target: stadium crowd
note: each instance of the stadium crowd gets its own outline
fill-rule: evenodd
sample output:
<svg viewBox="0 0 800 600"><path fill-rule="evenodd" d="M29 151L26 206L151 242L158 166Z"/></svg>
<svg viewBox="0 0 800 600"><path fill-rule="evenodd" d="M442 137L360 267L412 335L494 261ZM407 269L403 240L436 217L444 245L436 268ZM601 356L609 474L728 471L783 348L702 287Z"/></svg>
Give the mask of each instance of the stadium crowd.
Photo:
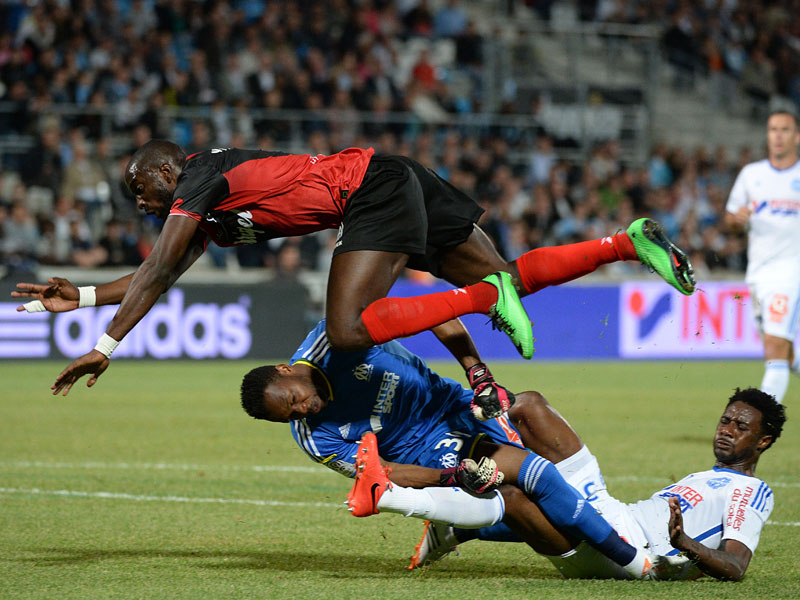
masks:
<svg viewBox="0 0 800 600"><path fill-rule="evenodd" d="M296 109L319 112L319 118L302 121L303 151L325 154L349 146L373 146L379 152L411 155L477 199L487 209L482 224L507 257L531 248L609 235L643 214L659 219L678 243L690 250L699 276L718 269L742 271L745 265L745 241L722 231L725 197L740 166L754 158L745 150L714 148L687 149L657 145L644 161L625 163L614 140L597 144L586 160L562 159L555 140L541 128L524 137L502 128L472 130L432 123L437 115L480 112L483 97L481 67L485 40L458 1L337 0L282 3L253 0L197 2L186 0L37 0L0 4L0 134L35 137L37 143L25 153L0 152L0 263L11 269L29 270L38 264L92 266L136 265L149 251L160 223L138 215L119 175L131 151L152 136L174 139L190 152L218 145L283 149L292 139L291 123L263 110ZM671 60L679 47L693 78L704 60L707 73L722 68L739 77L747 93L748 70L767 69L775 79L769 90L793 97L800 26L786 17L791 2L647 2L628 0L580 2L583 17L600 21L669 23L662 40ZM261 246L209 250L215 265L270 266L292 273L299 268L325 268L331 236L321 235ZM453 58L444 69L436 57L438 46L413 44L417 40L448 41ZM165 107L206 106L204 118L175 118ZM62 114L47 108L62 104L90 110ZM397 123L388 116L401 112L419 119ZM92 109L112 114L110 128ZM553 3L532 2L539 10ZM761 74L751 80L768 82Z"/></svg>

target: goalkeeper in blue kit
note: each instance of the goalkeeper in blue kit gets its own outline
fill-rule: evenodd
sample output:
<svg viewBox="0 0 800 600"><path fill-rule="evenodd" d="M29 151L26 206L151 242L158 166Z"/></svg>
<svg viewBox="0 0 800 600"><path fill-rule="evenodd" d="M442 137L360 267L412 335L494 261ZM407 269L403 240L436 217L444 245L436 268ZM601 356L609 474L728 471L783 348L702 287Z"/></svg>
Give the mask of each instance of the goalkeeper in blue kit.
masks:
<svg viewBox="0 0 800 600"><path fill-rule="evenodd" d="M242 405L250 417L289 423L296 442L313 460L357 480L347 499L354 516L368 516L383 510L476 529L504 520L520 524L519 533L541 529L526 521L527 505L539 507L529 514L543 516L571 540L583 540L620 566L634 579L660 578L675 561L660 557L626 543L561 475L553 464L523 446L519 433L503 413L513 402L513 395L494 382L462 324L457 319L432 330L468 372L474 392L430 370L423 360L393 341L361 351L346 352L334 350L328 343L324 320L307 336L288 364L257 367L245 375L241 388ZM506 500L495 488L502 482L513 484L521 493L513 499L514 515L506 514Z"/></svg>

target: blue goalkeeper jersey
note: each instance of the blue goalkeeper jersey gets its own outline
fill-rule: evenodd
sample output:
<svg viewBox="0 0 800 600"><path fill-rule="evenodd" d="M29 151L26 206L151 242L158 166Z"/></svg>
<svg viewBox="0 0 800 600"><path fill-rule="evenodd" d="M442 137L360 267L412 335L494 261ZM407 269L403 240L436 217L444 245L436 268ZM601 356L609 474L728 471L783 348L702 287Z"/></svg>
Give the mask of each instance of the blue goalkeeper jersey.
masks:
<svg viewBox="0 0 800 600"><path fill-rule="evenodd" d="M308 363L323 373L329 382L332 400L319 414L291 423L293 436L299 445L314 459L346 475L352 475L356 443L366 431L376 433L381 456L389 461L419 465L426 448L426 441L434 430L443 426L463 429L471 426L470 404L473 393L453 380L441 376L429 369L424 361L393 341L358 352L340 352L332 349L327 339L324 319L310 333L292 357L291 363Z"/></svg>

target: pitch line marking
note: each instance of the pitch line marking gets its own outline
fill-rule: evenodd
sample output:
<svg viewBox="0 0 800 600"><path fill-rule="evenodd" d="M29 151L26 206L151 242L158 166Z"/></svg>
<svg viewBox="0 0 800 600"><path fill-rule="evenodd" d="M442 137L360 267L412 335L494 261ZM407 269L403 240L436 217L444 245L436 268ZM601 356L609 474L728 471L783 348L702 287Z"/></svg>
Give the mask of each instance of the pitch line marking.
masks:
<svg viewBox="0 0 800 600"><path fill-rule="evenodd" d="M323 473L335 474L334 470L317 466L242 465L211 465L168 463L137 463L92 461L70 462L30 461L0 461L0 467L34 468L75 469L106 469L204 471L265 472L310 473L316 474ZM625 481L649 483L664 485L671 483L666 478L660 477L624 476L603 477L609 481L620 482ZM768 482L771 488L800 488L800 482Z"/></svg>
<svg viewBox="0 0 800 600"><path fill-rule="evenodd" d="M37 488L0 488L0 494L17 494L38 495L60 497L73 497L158 502L199 503L216 504L241 504L261 506L306 507L343 508L344 503L340 504L320 502L294 502L251 499L221 498L196 497L139 495L124 493L102 491L98 492L91 492L71 490L45 490Z"/></svg>
<svg viewBox="0 0 800 600"><path fill-rule="evenodd" d="M44 490L37 488L0 488L0 494L40 495L45 496L128 500L135 501L164 502L218 504L240 504L262 506L304 507L343 508L344 503L340 504L319 502L297 502L275 501L253 499L217 498L200 497L137 495L125 493L101 491L97 492L91 492L72 490ZM800 522L781 522L767 521L766 525L800 527Z"/></svg>
<svg viewBox="0 0 800 600"><path fill-rule="evenodd" d="M136 463L116 462L112 463L97 461L73 462L22 461L0 461L0 466L27 468L86 469L139 470L168 470L191 471L211 471L215 470L230 471L272 472L320 473L325 472L334 473L332 469L310 466L306 467L302 466L252 465L209 465L162 463Z"/></svg>

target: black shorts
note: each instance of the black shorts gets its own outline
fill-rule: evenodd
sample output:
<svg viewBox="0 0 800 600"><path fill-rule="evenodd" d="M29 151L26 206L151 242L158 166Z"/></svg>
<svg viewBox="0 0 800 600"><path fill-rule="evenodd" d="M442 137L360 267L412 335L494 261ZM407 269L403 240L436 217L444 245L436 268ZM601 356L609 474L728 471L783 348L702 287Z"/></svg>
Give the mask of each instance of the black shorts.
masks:
<svg viewBox="0 0 800 600"><path fill-rule="evenodd" d="M440 276L442 258L447 251L466 241L484 210L468 196L416 161L403 156L373 156L367 169L361 185L348 199L333 254L359 250L373 250L404 253L409 255L408 267Z"/></svg>

